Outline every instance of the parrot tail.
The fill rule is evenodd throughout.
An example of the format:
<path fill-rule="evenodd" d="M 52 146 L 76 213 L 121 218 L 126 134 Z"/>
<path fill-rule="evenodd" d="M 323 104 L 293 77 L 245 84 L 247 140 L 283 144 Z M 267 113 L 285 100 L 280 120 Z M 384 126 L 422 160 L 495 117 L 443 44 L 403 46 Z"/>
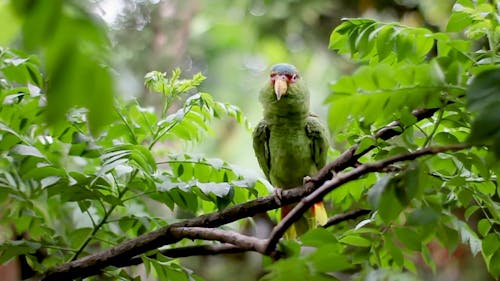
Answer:
<path fill-rule="evenodd" d="M 314 219 L 315 225 L 316 226 L 320 226 L 325 225 L 328 219 L 327 213 L 324 205 L 323 202 L 317 202 L 319 203 L 315 203 L 311 209 L 312 214 Z"/>
<path fill-rule="evenodd" d="M 300 235 L 304 233 L 309 229 L 326 224 L 328 218 L 325 207 L 323 202 L 318 202 L 313 205 L 310 209 L 310 214 L 306 213 L 303 218 L 300 219 L 291 226 L 286 232 L 285 238 L 289 239 L 295 239 Z M 294 205 L 288 205 L 281 208 L 281 220 L 296 206 Z"/>

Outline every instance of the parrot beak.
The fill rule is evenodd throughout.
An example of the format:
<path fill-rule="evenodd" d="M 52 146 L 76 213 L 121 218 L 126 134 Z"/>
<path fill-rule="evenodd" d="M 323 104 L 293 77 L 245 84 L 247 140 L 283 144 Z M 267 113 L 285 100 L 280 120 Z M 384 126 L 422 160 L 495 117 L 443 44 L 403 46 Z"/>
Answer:
<path fill-rule="evenodd" d="M 286 94 L 288 85 L 287 86 L 286 77 L 284 76 L 280 76 L 275 80 L 274 87 L 274 91 L 278 101 Z"/>

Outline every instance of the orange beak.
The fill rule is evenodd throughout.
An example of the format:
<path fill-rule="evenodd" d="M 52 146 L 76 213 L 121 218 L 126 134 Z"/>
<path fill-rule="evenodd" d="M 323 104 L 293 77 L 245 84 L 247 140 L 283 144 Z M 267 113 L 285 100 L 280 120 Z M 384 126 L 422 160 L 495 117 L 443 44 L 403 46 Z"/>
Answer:
<path fill-rule="evenodd" d="M 279 75 L 275 81 L 274 86 L 274 91 L 278 101 L 285 95 L 287 91 L 288 85 L 287 86 L 286 76 Z"/>

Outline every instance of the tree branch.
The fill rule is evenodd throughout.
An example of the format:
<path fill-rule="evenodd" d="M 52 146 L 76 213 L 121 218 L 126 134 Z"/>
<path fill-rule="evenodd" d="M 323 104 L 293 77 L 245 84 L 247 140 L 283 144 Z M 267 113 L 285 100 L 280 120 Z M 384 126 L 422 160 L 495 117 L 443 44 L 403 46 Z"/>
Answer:
<path fill-rule="evenodd" d="M 171 230 L 176 236 L 185 238 L 194 239 L 199 239 L 206 240 L 223 242 L 235 245 L 244 250 L 249 251 L 255 251 L 263 254 L 265 248 L 267 244 L 267 240 L 260 239 L 253 237 L 244 235 L 237 232 L 224 230 L 215 228 L 191 227 L 176 227 Z"/>
<path fill-rule="evenodd" d="M 438 147 L 429 147 L 417 150 L 413 152 L 394 156 L 377 162 L 362 164 L 348 172 L 338 174 L 330 180 L 326 181 L 324 184 L 302 199 L 272 231 L 265 253 L 268 255 L 275 256 L 273 253 L 280 238 L 284 235 L 285 231 L 305 213 L 308 209 L 312 207 L 315 202 L 321 201 L 323 197 L 343 184 L 356 179 L 365 174 L 378 171 L 394 163 L 409 160 L 413 160 L 419 157 L 449 151 L 455 151 L 464 149 L 471 146 L 468 144 L 455 144 L 451 145 Z"/>
<path fill-rule="evenodd" d="M 116 266 L 125 263 L 132 258 L 139 255 L 162 246 L 175 243 L 184 238 L 172 229 L 183 227 L 217 227 L 243 218 L 250 217 L 256 214 L 298 202 L 303 197 L 312 192 L 312 186 L 292 189 L 283 191 L 279 199 L 273 195 L 260 198 L 241 204 L 229 207 L 222 211 L 204 215 L 168 226 L 124 242 L 115 246 L 62 265 L 49 270 L 42 275 L 33 277 L 31 280 L 66 280 L 79 277 L 82 278 L 94 275 L 100 273 L 106 266 Z"/>
<path fill-rule="evenodd" d="M 86 277 L 97 274 L 108 266 L 117 266 L 139 255 L 162 246 L 175 243 L 183 238 L 173 234 L 171 230 L 176 227 L 216 227 L 222 225 L 263 212 L 301 201 L 299 200 L 309 194 L 317 187 L 333 177 L 330 171 L 340 171 L 355 164 L 360 157 L 375 147 L 372 146 L 354 155 L 359 145 L 355 144 L 336 159 L 323 168 L 311 181 L 301 188 L 283 190 L 280 198 L 275 198 L 275 194 L 230 207 L 222 211 L 204 215 L 168 226 L 124 242 L 118 245 L 59 266 L 49 270 L 42 275 L 36 276 L 31 280 L 60 280 Z M 399 121 L 394 121 L 378 131 L 374 137 L 386 140 L 401 133 L 405 129 Z M 431 116 L 439 109 L 419 109 L 412 112 L 418 121 Z"/>
<path fill-rule="evenodd" d="M 226 254 L 234 254 L 246 252 L 247 250 L 231 244 L 217 244 L 213 245 L 202 245 L 190 246 L 175 248 L 165 249 L 158 252 L 165 256 L 172 258 L 178 258 L 194 256 L 200 256 Z M 133 258 L 120 264 L 114 266 L 121 267 L 125 267 L 129 266 L 142 264 L 144 262 L 140 256 L 137 256 Z M 154 254 L 147 257 L 154 258 L 155 256 Z"/>
<path fill-rule="evenodd" d="M 160 254 L 172 258 L 178 258 L 194 256 L 214 255 L 225 254 L 234 254 L 243 253 L 249 251 L 255 251 L 252 249 L 244 248 L 228 243 L 223 244 L 207 245 L 199 245 L 165 249 L 160 251 Z M 323 227 L 326 228 L 338 224 L 347 220 L 351 220 L 370 213 L 370 210 L 362 209 L 358 209 L 332 216 Z M 116 264 L 117 267 L 125 267 L 140 264 L 144 262 L 140 256 L 137 256 L 120 264 Z M 154 258 L 156 254 L 153 254 L 148 257 Z M 261 239 L 258 243 L 267 242 Z"/>

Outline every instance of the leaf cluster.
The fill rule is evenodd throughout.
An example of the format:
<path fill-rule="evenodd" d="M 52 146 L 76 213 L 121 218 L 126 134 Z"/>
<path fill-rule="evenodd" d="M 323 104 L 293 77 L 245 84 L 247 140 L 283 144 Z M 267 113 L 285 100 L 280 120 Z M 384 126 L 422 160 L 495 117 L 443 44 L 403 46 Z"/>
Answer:
<path fill-rule="evenodd" d="M 267 191 L 263 182 L 256 178 L 247 176 L 237 168 L 219 159 L 211 159 L 182 152 L 179 148 L 184 143 L 201 141 L 211 130 L 210 123 L 213 119 L 230 117 L 248 128 L 247 121 L 237 107 L 216 101 L 207 93 L 197 92 L 196 87 L 205 79 L 200 73 L 189 79 L 180 79 L 181 71 L 176 69 L 170 77 L 158 72 L 146 74 L 146 86 L 164 97 L 163 107 L 159 113 L 151 108 L 142 107 L 138 101 L 116 102 L 111 108 L 112 122 L 96 136 L 91 133 L 88 118 L 92 111 L 84 107 L 73 107 L 62 121 L 49 127 L 45 116 L 50 109 L 47 103 L 49 89 L 44 88 L 40 63 L 35 56 L 28 56 L 13 49 L 1 48 L 0 124 L 1 152 L 0 177 L 0 203 L 5 207 L 0 216 L 1 224 L 6 237 L 13 237 L 0 245 L 1 263 L 6 262 L 17 256 L 24 256 L 33 270 L 40 272 L 95 251 L 154 230 L 173 221 L 172 211 L 194 215 L 221 209 L 233 204 L 244 202 Z M 193 273 L 181 267 L 176 260 L 165 261 L 160 256 L 147 262 L 152 274 L 192 277 Z M 128 276 L 124 271 L 118 270 L 107 273 L 109 279 Z M 163 212 L 159 212 L 150 201 L 157 201 Z"/>
<path fill-rule="evenodd" d="M 442 154 L 407 164 L 393 166 L 384 173 L 376 173 L 343 185 L 326 197 L 336 212 L 362 207 L 374 210 L 370 217 L 352 224 L 338 225 L 332 233 L 320 229 L 312 233 L 330 236 L 317 244 L 334 244 L 335 250 L 325 252 L 321 259 L 317 257 L 324 247 L 316 246 L 317 250 L 308 256 L 298 256 L 292 260 L 271 265 L 273 278 L 284 278 L 286 270 L 301 269 L 301 276 L 329 280 L 334 277 L 324 275 L 334 271 L 349 271 L 355 268 L 359 273 L 359 280 L 384 273 L 376 268 L 387 270 L 402 280 L 413 280 L 422 272 L 420 261 L 433 272 L 439 271 L 439 264 L 432 258 L 436 243 L 451 254 L 467 243 L 472 256 L 481 254 L 491 275 L 498 277 L 500 273 L 498 265 L 499 252 L 498 171 L 498 112 L 494 110 L 500 98 L 497 84 L 499 69 L 497 57 L 498 43 L 498 12 L 496 6 L 486 1 L 457 1 L 446 31 L 438 32 L 427 29 L 404 26 L 398 23 L 385 23 L 370 19 L 345 19 L 331 34 L 329 47 L 359 63 L 359 67 L 352 73 L 332 82 L 330 86 L 331 93 L 326 102 L 329 106 L 328 121 L 338 147 L 356 145 L 362 163 L 382 159 L 432 145 L 471 143 L 477 146 L 469 151 Z M 376 131 L 393 120 L 399 121 L 393 129 L 401 135 L 388 141 L 376 138 Z M 345 268 L 324 271 L 314 262 L 327 259 L 334 251 L 339 257 L 335 257 Z M 428 108 L 437 111 L 431 118 L 419 120 L 411 113 L 420 108 Z M 307 233 L 302 240 L 302 247 L 308 246 Z M 410 272 L 414 274 L 409 275 L 396 272 Z"/>

